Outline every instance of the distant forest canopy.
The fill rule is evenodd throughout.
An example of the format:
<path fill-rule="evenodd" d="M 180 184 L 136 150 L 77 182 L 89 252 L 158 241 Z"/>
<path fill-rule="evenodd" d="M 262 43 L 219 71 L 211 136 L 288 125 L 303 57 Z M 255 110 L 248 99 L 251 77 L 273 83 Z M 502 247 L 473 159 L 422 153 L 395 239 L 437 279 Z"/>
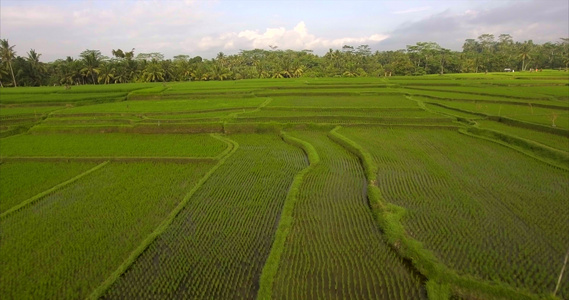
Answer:
<path fill-rule="evenodd" d="M 494 72 L 510 69 L 516 71 L 525 71 L 533 69 L 562 69 L 566 71 L 569 66 L 569 38 L 561 38 L 560 41 L 536 44 L 531 41 L 515 42 L 510 34 L 501 34 L 497 38 L 491 34 L 484 34 L 475 39 L 467 39 L 462 46 L 462 51 L 453 51 L 444 48 L 434 42 L 419 42 L 397 51 L 380 51 L 372 52 L 368 45 L 351 46 L 346 44 L 340 49 L 335 50 L 331 49 L 322 56 L 315 55 L 311 50 L 281 50 L 271 45 L 271 50 L 242 50 L 236 55 L 226 55 L 220 51 L 214 59 L 203 59 L 199 56 L 178 55 L 171 59 L 165 59 L 162 53 L 135 53 L 135 49 L 125 51 L 120 49 L 112 50 L 112 57 L 103 56 L 100 50 L 86 50 L 79 54 L 79 60 L 69 57 L 47 63 L 39 62 L 41 54 L 32 49 L 24 56 L 18 56 L 14 49 L 6 39 L 0 40 L 0 82 L 3 86 L 23 86 L 101 84 L 136 82 L 200 81 L 211 80 L 233 80 L 259 78 L 338 77 L 369 77 L 455 73 Z"/>

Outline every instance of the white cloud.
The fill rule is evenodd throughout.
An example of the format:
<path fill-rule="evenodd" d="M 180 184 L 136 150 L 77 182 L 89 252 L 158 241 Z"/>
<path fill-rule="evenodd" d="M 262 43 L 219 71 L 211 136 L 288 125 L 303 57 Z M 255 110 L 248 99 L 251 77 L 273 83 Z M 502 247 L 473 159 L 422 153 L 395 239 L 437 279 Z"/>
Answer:
<path fill-rule="evenodd" d="M 8 39 L 17 46 L 18 54 L 23 54 L 28 49 L 33 48 L 42 54 L 42 60 L 50 61 L 68 56 L 76 56 L 85 49 L 97 49 L 110 56 L 111 49 L 121 48 L 126 49 L 136 48 L 136 52 L 168 51 L 189 36 L 190 29 L 197 28 L 203 29 L 210 21 L 205 19 L 216 14 L 205 14 L 199 1 L 132 1 L 120 1 L 74 2 L 59 1 L 36 3 L 21 1 L 14 5 L 6 5 L 3 1 L 0 13 L 1 17 L 0 36 Z"/>
<path fill-rule="evenodd" d="M 460 9 L 456 10 L 449 8 L 435 14 L 429 13 L 447 6 L 430 3 L 423 6 L 388 9 L 377 1 L 332 1 L 324 7 L 312 1 L 303 2 L 303 10 L 298 11 L 294 4 L 301 1 L 286 1 L 288 5 L 275 13 L 274 4 L 260 5 L 261 1 L 251 1 L 246 5 L 239 5 L 232 1 L 174 1 L 142 0 L 87 1 L 65 0 L 51 1 L 29 0 L 0 0 L 0 38 L 9 40 L 19 55 L 24 55 L 31 48 L 42 54 L 42 60 L 49 61 L 68 56 L 77 57 L 84 49 L 97 49 L 110 56 L 112 49 L 135 49 L 137 53 L 159 51 L 170 57 L 178 54 L 199 55 L 212 58 L 219 50 L 229 53 L 256 48 L 269 49 L 269 45 L 276 45 L 280 49 L 310 49 L 321 54 L 330 48 L 337 49 L 345 45 L 357 46 L 365 43 L 375 50 L 399 49 L 419 41 L 435 41 L 443 46 L 459 50 L 465 38 L 473 38 L 483 33 L 511 33 L 516 40 L 532 39 L 536 42 L 555 41 L 560 37 L 567 36 L 567 0 L 550 0 L 546 6 L 540 0 L 508 2 L 488 7 L 484 4 L 459 5 Z M 288 23 L 290 19 L 307 21 L 293 24 Z"/>
<path fill-rule="evenodd" d="M 47 6 L 39 6 L 27 9 L 22 9 L 15 7 L 7 6 L 9 7 L 2 7 L 0 11 L 3 25 L 6 26 L 12 26 L 31 27 L 49 24 L 57 24 L 61 25 L 65 23 L 66 14 L 55 8 Z"/>
<path fill-rule="evenodd" d="M 332 48 L 338 48 L 348 44 L 361 44 L 376 43 L 389 37 L 381 34 L 374 34 L 369 36 L 357 37 L 347 37 L 332 39 L 321 38 L 309 33 L 307 28 L 305 22 L 301 21 L 296 26 L 291 29 L 287 29 L 284 27 L 268 28 L 263 32 L 256 30 L 244 30 L 237 33 L 225 33 L 215 37 L 209 36 L 203 37 L 198 44 L 198 50 L 205 51 L 222 47 L 227 50 L 236 49 L 249 49 L 256 48 L 267 49 L 269 45 L 275 45 L 282 49 L 291 49 L 295 50 L 310 49 L 314 50 Z M 185 45 L 191 47 L 186 41 Z"/>
<path fill-rule="evenodd" d="M 414 8 L 413 8 L 405 10 L 396 11 L 390 12 L 393 14 L 406 14 L 419 12 L 426 11 L 431 9 L 431 7 L 416 7 Z"/>

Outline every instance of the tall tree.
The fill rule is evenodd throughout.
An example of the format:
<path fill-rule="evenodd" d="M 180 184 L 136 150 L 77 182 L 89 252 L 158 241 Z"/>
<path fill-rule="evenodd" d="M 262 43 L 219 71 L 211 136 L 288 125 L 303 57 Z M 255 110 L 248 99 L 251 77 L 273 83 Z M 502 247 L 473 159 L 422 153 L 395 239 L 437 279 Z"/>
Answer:
<path fill-rule="evenodd" d="M 494 35 L 490 34 L 483 34 L 478 37 L 478 39 L 481 49 L 482 57 L 482 61 L 485 71 L 492 71 L 493 67 L 492 63 L 494 59 L 495 46 L 496 44 L 494 40 Z"/>
<path fill-rule="evenodd" d="M 104 63 L 99 66 L 98 81 L 100 83 L 108 84 L 115 79 L 115 69 L 112 65 L 111 63 Z"/>
<path fill-rule="evenodd" d="M 91 77 L 93 85 L 97 83 L 96 78 L 100 71 L 99 66 L 104 58 L 99 50 L 85 50 L 79 55 L 82 59 L 85 66 L 81 71 L 85 76 Z"/>
<path fill-rule="evenodd" d="M 4 64 L 0 64 L 0 87 L 4 88 L 3 81 L 5 76 L 8 75 L 8 71 L 4 69 Z"/>
<path fill-rule="evenodd" d="M 514 44 L 512 36 L 508 34 L 499 34 L 496 50 L 496 63 L 501 69 L 505 68 L 509 68 L 513 67 L 516 63 L 515 59 Z"/>
<path fill-rule="evenodd" d="M 15 58 L 16 52 L 13 50 L 14 46 L 10 46 L 8 41 L 7 39 L 3 39 L 1 40 L 0 41 L 0 55 L 2 59 L 2 61 L 6 63 L 8 65 L 11 72 L 14 87 L 17 87 L 16 79 L 15 78 L 14 73 L 11 62 Z"/>
<path fill-rule="evenodd" d="M 37 53 L 33 48 L 28 52 L 28 56 L 26 59 L 28 66 L 26 74 L 30 81 L 33 86 L 37 86 L 41 85 L 45 76 L 46 71 L 46 67 L 43 63 L 38 60 L 41 54 Z"/>
<path fill-rule="evenodd" d="M 144 81 L 149 82 L 154 82 L 163 81 L 164 79 L 164 71 L 160 64 L 160 62 L 156 60 L 152 60 L 151 62 L 147 64 L 143 72 L 142 77 Z"/>
<path fill-rule="evenodd" d="M 479 42 L 473 39 L 467 39 L 462 47 L 465 61 L 465 64 L 463 64 L 463 72 L 473 72 L 478 73 L 480 64 L 480 59 L 481 48 Z"/>
<path fill-rule="evenodd" d="M 531 56 L 530 54 L 532 50 L 532 44 L 530 43 L 526 42 L 520 47 L 518 56 L 521 60 L 522 58 L 522 71 L 525 71 L 526 65 L 525 63 L 527 59 L 531 58 Z"/>

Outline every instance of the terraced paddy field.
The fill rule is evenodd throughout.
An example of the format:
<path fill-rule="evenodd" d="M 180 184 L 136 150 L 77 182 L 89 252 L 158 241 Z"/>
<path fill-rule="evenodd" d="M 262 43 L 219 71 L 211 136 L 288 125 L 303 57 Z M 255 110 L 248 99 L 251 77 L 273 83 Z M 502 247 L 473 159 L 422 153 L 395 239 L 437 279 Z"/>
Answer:
<path fill-rule="evenodd" d="M 373 218 L 366 199 L 364 171 L 357 157 L 327 137 L 327 131 L 309 131 L 307 132 L 294 132 L 290 135 L 313 145 L 320 159 L 318 165 L 304 177 L 292 217 L 294 221 L 286 242 L 274 283 L 274 298 L 283 299 L 311 298 L 316 299 L 343 298 L 400 299 L 398 298 L 417 299 L 425 298 L 421 276 L 408 267 L 405 263 L 384 241 L 380 230 Z"/>
<path fill-rule="evenodd" d="M 371 153 L 378 168 L 376 183 L 386 201 L 404 208 L 408 211 L 402 221 L 408 236 L 423 242 L 425 248 L 431 250 L 442 263 L 458 273 L 490 281 L 503 282 L 515 287 L 543 294 L 555 288 L 558 276 L 555 271 L 564 258 L 569 240 L 569 208 L 566 197 L 569 193 L 569 177 L 566 171 L 560 170 L 490 142 L 482 142 L 454 131 L 444 130 L 421 130 L 358 128 L 345 128 L 339 131 Z M 561 295 L 569 293 L 569 277 L 562 282 Z"/>
<path fill-rule="evenodd" d="M 84 86 L 0 89 L 0 296 L 9 299 L 487 299 L 569 299 L 569 76 L 564 72 L 547 71 L 530 74 L 466 74 L 412 77 L 257 80 Z"/>

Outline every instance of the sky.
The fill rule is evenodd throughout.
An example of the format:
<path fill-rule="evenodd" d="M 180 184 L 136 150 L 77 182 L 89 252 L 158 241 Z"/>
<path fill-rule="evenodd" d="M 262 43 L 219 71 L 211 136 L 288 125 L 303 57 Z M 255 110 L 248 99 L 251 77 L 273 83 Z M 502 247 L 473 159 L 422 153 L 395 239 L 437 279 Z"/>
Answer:
<path fill-rule="evenodd" d="M 331 49 L 341 49 L 343 45 L 358 46 L 368 44 L 373 51 L 399 50 L 420 42 L 435 42 L 448 49 L 460 51 L 465 40 L 487 33 L 497 37 L 501 34 L 510 34 L 515 41 L 532 40 L 536 43 L 556 42 L 569 36 L 569 0 L 435 0 L 413 1 L 353 0 L 349 1 L 333 0 L 324 1 L 318 0 L 287 1 L 275 0 L 195 0 L 181 1 L 163 0 L 159 1 L 109 0 L 84 1 L 78 0 L 0 0 L 0 39 L 7 39 L 18 55 L 25 56 L 32 49 L 41 54 L 41 61 L 47 62 L 77 56 L 86 49 L 100 50 L 103 55 L 110 56 L 113 49 L 135 50 L 135 54 L 142 53 L 159 52 L 170 58 L 180 54 L 213 58 L 219 52 L 229 55 L 256 48 L 269 50 L 271 45 L 283 50 L 289 49 L 298 50 L 309 49 L 320 55 Z"/>

